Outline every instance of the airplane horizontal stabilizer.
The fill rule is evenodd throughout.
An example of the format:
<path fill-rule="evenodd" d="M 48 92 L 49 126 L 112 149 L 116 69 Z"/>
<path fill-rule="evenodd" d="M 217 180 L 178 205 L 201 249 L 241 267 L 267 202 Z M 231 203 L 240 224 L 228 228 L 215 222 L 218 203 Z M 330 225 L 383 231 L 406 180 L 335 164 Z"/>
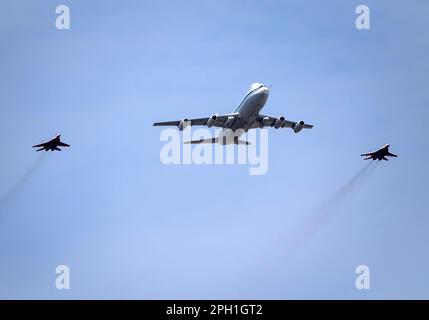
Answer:
<path fill-rule="evenodd" d="M 208 138 L 210 139 L 206 139 L 187 141 L 183 143 L 187 144 L 213 144 L 218 143 L 218 138 Z M 239 145 L 250 145 L 251 143 L 247 141 L 240 140 L 236 140 L 234 143 L 234 144 Z"/>
<path fill-rule="evenodd" d="M 240 145 L 250 145 L 251 143 L 247 141 L 239 140 L 238 139 L 235 143 L 235 144 Z"/>
<path fill-rule="evenodd" d="M 183 142 L 186 144 L 212 144 L 217 143 L 218 139 L 216 138 L 210 138 L 208 139 L 195 140 Z"/>

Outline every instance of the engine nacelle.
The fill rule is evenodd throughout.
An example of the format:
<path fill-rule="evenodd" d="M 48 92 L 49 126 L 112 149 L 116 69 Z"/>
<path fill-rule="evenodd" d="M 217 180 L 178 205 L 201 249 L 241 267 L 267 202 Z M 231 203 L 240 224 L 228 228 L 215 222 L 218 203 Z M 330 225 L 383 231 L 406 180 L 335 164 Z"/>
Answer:
<path fill-rule="evenodd" d="M 274 126 L 277 129 L 283 126 L 284 124 L 285 118 L 282 116 L 280 117 L 275 121 Z"/>
<path fill-rule="evenodd" d="M 235 117 L 231 116 L 229 116 L 225 123 L 224 127 L 227 128 L 231 128 L 235 122 Z"/>
<path fill-rule="evenodd" d="M 292 130 L 293 129 L 295 133 L 296 133 L 300 132 L 303 128 L 305 123 L 303 122 L 305 121 L 301 121 L 297 123 L 293 126 Z"/>
<path fill-rule="evenodd" d="M 188 119 L 184 119 L 180 121 L 178 125 L 178 129 L 181 131 L 183 131 L 186 126 L 189 125 L 189 121 Z"/>
<path fill-rule="evenodd" d="M 269 125 L 270 125 L 270 118 L 268 117 L 263 117 L 260 122 L 260 127 L 261 129 Z"/>
<path fill-rule="evenodd" d="M 215 114 L 216 115 L 212 115 L 208 120 L 206 124 L 209 128 L 213 126 L 214 125 L 216 120 L 217 120 L 217 115 Z"/>

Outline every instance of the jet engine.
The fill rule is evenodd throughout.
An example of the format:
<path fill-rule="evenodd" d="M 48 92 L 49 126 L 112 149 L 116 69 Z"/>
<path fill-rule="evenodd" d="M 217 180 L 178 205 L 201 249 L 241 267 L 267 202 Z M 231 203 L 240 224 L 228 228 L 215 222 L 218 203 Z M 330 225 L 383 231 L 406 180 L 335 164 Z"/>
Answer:
<path fill-rule="evenodd" d="M 265 127 L 270 124 L 270 118 L 268 117 L 263 117 L 260 121 L 260 127 L 261 129 Z"/>
<path fill-rule="evenodd" d="M 188 125 L 189 125 L 188 121 L 189 121 L 188 119 L 184 119 L 180 121 L 178 125 L 178 129 L 181 131 L 183 131 L 184 128 Z"/>
<path fill-rule="evenodd" d="M 303 122 L 305 121 L 301 121 L 297 123 L 291 128 L 294 130 L 295 134 L 296 133 L 300 132 L 303 128 L 305 123 Z"/>
<path fill-rule="evenodd" d="M 217 115 L 215 114 L 216 115 L 212 115 L 208 120 L 206 124 L 209 128 L 213 126 L 214 125 L 216 120 L 217 120 Z"/>
<path fill-rule="evenodd" d="M 285 118 L 282 116 L 280 117 L 275 121 L 274 126 L 277 129 L 283 126 L 284 124 Z"/>

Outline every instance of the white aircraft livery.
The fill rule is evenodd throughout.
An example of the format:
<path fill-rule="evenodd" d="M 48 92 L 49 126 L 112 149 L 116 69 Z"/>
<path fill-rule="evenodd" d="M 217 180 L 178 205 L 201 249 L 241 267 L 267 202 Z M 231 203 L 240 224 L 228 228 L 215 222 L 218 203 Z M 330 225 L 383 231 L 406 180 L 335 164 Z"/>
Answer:
<path fill-rule="evenodd" d="M 273 127 L 277 129 L 282 128 L 291 128 L 296 134 L 303 129 L 311 129 L 313 126 L 300 121 L 298 122 L 286 120 L 283 116 L 277 118 L 263 115 L 260 112 L 266 103 L 269 95 L 269 87 L 260 83 L 253 83 L 250 87 L 245 97 L 233 113 L 222 115 L 215 114 L 207 118 L 185 119 L 181 120 L 164 122 L 157 122 L 152 125 L 157 126 L 177 126 L 181 131 L 187 126 L 202 125 L 202 126 L 223 128 L 218 138 L 203 139 L 184 143 L 200 143 L 239 144 L 250 144 L 246 141 L 243 141 L 238 139 L 242 134 L 250 129 L 269 127 Z"/>

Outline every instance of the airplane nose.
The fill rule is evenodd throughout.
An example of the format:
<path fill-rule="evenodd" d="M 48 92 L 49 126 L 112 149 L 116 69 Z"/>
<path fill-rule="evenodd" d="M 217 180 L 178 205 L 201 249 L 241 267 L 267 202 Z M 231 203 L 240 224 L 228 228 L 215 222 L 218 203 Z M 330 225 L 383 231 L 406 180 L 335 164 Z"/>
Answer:
<path fill-rule="evenodd" d="M 260 91 L 261 94 L 267 95 L 269 94 L 269 90 L 268 87 L 265 86 L 261 88 Z"/>

